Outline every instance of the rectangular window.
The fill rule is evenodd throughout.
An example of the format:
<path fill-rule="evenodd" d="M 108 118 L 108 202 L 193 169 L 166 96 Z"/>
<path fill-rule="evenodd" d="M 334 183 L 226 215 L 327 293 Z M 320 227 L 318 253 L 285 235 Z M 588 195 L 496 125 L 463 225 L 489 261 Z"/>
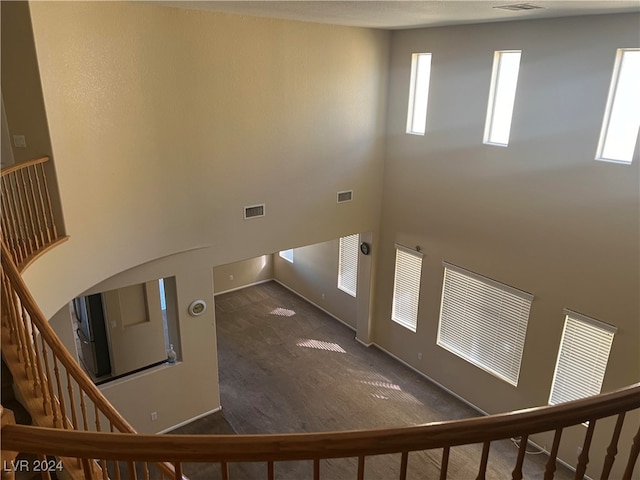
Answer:
<path fill-rule="evenodd" d="M 632 161 L 640 127 L 640 49 L 618 49 L 608 96 L 606 108 L 596 156 L 596 160 L 630 164 Z"/>
<path fill-rule="evenodd" d="M 445 263 L 444 277 L 437 344 L 482 369 L 516 386 L 518 382 L 520 367 L 527 327 L 530 308 L 533 298 L 530 294 L 468 271 L 456 266 Z"/>
<path fill-rule="evenodd" d="M 565 309 L 565 323 L 554 374 L 549 403 L 553 405 L 599 394 L 600 392 L 616 328 L 593 319 Z"/>
<path fill-rule="evenodd" d="M 396 259 L 392 311 L 392 320 L 412 331 L 416 333 L 417 323 L 417 317 L 420 287 L 422 263 L 422 254 L 418 252 L 396 244 Z"/>
<path fill-rule="evenodd" d="M 410 89 L 407 120 L 407 128 L 406 133 L 420 135 L 424 135 L 426 130 L 426 124 L 431 63 L 432 54 L 428 53 L 415 53 L 412 55 L 411 74 Z"/>
<path fill-rule="evenodd" d="M 520 63 L 521 53 L 520 49 L 511 51 L 496 51 L 494 55 L 492 75 L 484 134 L 484 144 L 507 146 L 509 139 Z"/>
<path fill-rule="evenodd" d="M 289 250 L 284 250 L 279 252 L 279 256 L 284 259 L 291 263 L 294 263 L 293 254 L 293 249 L 287 249 Z"/>
<path fill-rule="evenodd" d="M 349 236 L 340 238 L 339 247 L 338 283 L 338 288 L 356 298 L 357 287 L 358 265 L 359 239 L 359 235 L 355 234 Z"/>

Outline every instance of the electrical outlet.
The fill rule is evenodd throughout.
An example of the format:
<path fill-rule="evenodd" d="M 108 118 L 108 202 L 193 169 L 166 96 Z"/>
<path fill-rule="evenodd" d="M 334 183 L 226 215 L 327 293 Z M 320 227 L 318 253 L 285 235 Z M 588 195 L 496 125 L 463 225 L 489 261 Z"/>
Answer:
<path fill-rule="evenodd" d="M 151 412 L 151 419 L 152 421 L 156 421 L 158 417 L 157 412 Z"/>
<path fill-rule="evenodd" d="M 417 355 L 418 360 L 422 360 L 423 358 L 423 356 L 421 352 L 420 351 Z"/>
<path fill-rule="evenodd" d="M 321 296 L 322 300 L 325 300 L 325 295 L 323 292 Z"/>
<path fill-rule="evenodd" d="M 234 276 L 233 275 L 229 275 L 229 280 L 232 281 L 234 280 Z"/>
<path fill-rule="evenodd" d="M 578 456 L 582 453 L 582 447 L 580 446 L 578 446 L 576 451 Z"/>
<path fill-rule="evenodd" d="M 26 139 L 24 135 L 14 135 L 13 138 L 15 147 L 24 148 L 26 148 Z"/>

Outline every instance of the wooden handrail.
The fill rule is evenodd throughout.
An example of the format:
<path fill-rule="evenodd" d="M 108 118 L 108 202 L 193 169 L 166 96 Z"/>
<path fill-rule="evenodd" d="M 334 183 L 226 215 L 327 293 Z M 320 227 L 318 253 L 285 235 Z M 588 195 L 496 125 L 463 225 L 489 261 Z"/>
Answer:
<path fill-rule="evenodd" d="M 509 413 L 452 421 L 428 423 L 423 425 L 386 429 L 290 434 L 244 435 L 134 435 L 106 433 L 63 431 L 56 429 L 21 426 L 9 426 L 3 432 L 3 444 L 10 449 L 26 452 L 44 452 L 55 455 L 128 460 L 198 462 L 232 462 L 281 461 L 355 457 L 441 448 L 496 440 L 550 431 L 640 408 L 640 383 L 613 392 L 558 405 L 532 408 Z"/>
<path fill-rule="evenodd" d="M 30 166 L 34 166 L 40 164 L 48 162 L 51 159 L 47 156 L 43 156 L 38 158 L 19 163 L 6 167 L 2 168 L 0 171 L 0 176 L 5 176 Z"/>

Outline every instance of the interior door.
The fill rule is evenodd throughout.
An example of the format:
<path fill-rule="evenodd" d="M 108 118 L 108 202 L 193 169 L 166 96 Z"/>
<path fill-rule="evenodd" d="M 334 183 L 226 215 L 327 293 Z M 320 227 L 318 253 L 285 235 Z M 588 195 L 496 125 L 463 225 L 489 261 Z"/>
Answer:
<path fill-rule="evenodd" d="M 164 328 L 158 281 L 152 281 L 102 293 L 108 327 L 111 354 L 112 376 L 120 375 L 166 360 L 167 356 L 164 337 Z"/>

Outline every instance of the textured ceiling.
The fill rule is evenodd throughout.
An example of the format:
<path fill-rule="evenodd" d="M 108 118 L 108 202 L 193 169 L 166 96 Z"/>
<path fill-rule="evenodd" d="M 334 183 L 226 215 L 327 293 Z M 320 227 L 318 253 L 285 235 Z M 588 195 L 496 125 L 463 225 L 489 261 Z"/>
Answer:
<path fill-rule="evenodd" d="M 553 0 L 537 1 L 507 0 L 503 1 L 487 0 L 388 1 L 278 1 L 160 1 L 155 3 L 173 7 L 206 10 L 255 16 L 384 29 L 400 29 L 430 26 L 501 21 L 610 13 L 640 12 L 640 0 Z M 543 8 L 523 11 L 510 11 L 493 7 L 523 3 L 538 6 Z"/>

